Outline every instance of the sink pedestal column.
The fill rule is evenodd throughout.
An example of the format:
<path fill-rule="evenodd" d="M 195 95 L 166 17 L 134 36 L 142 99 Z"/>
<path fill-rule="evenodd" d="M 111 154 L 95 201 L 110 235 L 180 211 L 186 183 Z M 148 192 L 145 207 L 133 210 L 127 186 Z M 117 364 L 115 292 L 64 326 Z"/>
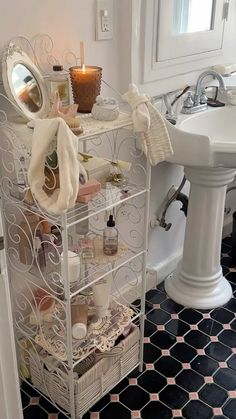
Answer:
<path fill-rule="evenodd" d="M 174 275 L 165 281 L 165 288 L 168 295 L 175 301 L 185 306 L 200 309 L 210 309 L 224 305 L 232 297 L 232 290 L 230 284 L 223 276 L 220 262 L 222 233 L 225 202 L 227 186 L 234 178 L 235 174 L 235 170 L 222 168 L 210 168 L 212 169 L 185 167 L 185 173 L 186 177 L 191 183 L 188 212 L 185 235 L 183 257 Z"/>

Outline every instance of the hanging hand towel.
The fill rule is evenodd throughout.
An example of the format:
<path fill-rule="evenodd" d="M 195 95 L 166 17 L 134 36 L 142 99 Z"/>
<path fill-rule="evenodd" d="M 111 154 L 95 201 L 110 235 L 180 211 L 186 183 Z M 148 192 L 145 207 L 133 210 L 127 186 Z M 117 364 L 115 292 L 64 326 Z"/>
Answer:
<path fill-rule="evenodd" d="M 78 158 L 78 138 L 72 132 L 62 118 L 55 118 L 53 119 L 35 119 L 28 123 L 29 127 L 34 128 L 32 142 L 31 159 L 28 171 L 28 180 L 31 191 L 43 209 L 54 214 L 61 214 L 75 205 L 76 200 L 79 188 L 79 177 L 80 171 L 86 177 L 86 173 L 80 164 Z M 59 176 L 60 188 L 55 190 L 49 197 L 43 189 L 45 183 L 45 176 L 44 172 L 45 166 L 45 161 L 49 151 L 51 143 L 55 140 L 56 136 L 56 142 L 59 172 Z"/>
<path fill-rule="evenodd" d="M 139 93 L 137 86 L 130 83 L 128 92 L 123 95 L 123 99 L 129 103 L 133 111 L 132 115 L 134 127 L 134 131 L 142 134 L 144 152 L 148 157 L 151 164 L 155 165 L 164 160 L 173 154 L 173 152 L 168 132 L 164 121 L 161 115 L 156 108 L 152 105 L 148 96 Z"/>

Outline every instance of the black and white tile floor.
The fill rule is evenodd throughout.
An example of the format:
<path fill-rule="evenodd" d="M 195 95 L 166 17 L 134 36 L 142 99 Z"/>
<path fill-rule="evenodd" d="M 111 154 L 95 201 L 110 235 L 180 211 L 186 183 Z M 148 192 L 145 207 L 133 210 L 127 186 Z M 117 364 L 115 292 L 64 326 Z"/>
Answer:
<path fill-rule="evenodd" d="M 223 418 L 236 419 L 236 269 L 230 256 L 231 246 L 231 237 L 222 240 L 222 263 L 225 275 L 232 285 L 234 292 L 234 296 L 224 307 L 203 312 L 186 308 L 173 302 L 165 293 L 163 284 L 150 291 L 146 295 L 146 307 L 147 317 L 145 329 L 144 372 L 140 373 L 136 369 L 100 401 L 82 419 L 132 419 L 136 418 L 149 419 L 166 419 L 175 418 L 198 419 Z M 66 419 L 60 412 L 24 382 L 22 386 L 22 398 L 24 413 L 24 419 Z"/>

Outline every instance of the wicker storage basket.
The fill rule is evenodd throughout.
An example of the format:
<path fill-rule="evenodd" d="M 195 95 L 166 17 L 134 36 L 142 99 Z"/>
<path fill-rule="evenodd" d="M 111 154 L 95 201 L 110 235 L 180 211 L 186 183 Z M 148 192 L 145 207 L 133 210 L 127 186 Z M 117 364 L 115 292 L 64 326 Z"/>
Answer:
<path fill-rule="evenodd" d="M 139 337 L 140 335 L 138 326 L 132 325 L 132 331 L 127 337 L 118 344 L 116 348 L 121 348 L 120 355 L 116 355 L 102 358 L 92 367 L 78 379 L 76 379 L 74 384 L 76 416 L 79 418 L 85 413 L 100 399 L 110 390 L 138 364 L 139 360 Z M 39 355 L 32 352 L 30 356 L 30 360 L 31 378 L 32 382 L 35 387 L 63 409 L 68 412 L 70 411 L 70 399 L 68 375 L 61 371 L 59 376 L 57 372 L 49 372 L 45 367 L 43 358 Z"/>

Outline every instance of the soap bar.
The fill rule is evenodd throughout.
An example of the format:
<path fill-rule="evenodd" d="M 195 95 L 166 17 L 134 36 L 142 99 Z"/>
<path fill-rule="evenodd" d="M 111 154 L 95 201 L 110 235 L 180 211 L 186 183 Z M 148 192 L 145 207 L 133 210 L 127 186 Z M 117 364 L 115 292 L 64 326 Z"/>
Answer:
<path fill-rule="evenodd" d="M 96 192 L 92 194 L 81 195 L 83 196 L 78 195 L 77 198 L 77 202 L 82 203 L 87 203 L 97 195 L 97 192 Z"/>
<path fill-rule="evenodd" d="M 213 66 L 213 70 L 221 74 L 222 75 L 226 76 L 231 74 L 231 73 L 236 71 L 236 64 L 234 63 L 229 63 L 225 64 L 220 64 Z"/>
<path fill-rule="evenodd" d="M 99 182 L 95 179 L 91 179 L 89 180 L 83 184 L 80 184 L 78 196 L 83 196 L 89 194 L 93 194 L 100 191 L 101 190 L 101 186 L 100 182 Z"/>

